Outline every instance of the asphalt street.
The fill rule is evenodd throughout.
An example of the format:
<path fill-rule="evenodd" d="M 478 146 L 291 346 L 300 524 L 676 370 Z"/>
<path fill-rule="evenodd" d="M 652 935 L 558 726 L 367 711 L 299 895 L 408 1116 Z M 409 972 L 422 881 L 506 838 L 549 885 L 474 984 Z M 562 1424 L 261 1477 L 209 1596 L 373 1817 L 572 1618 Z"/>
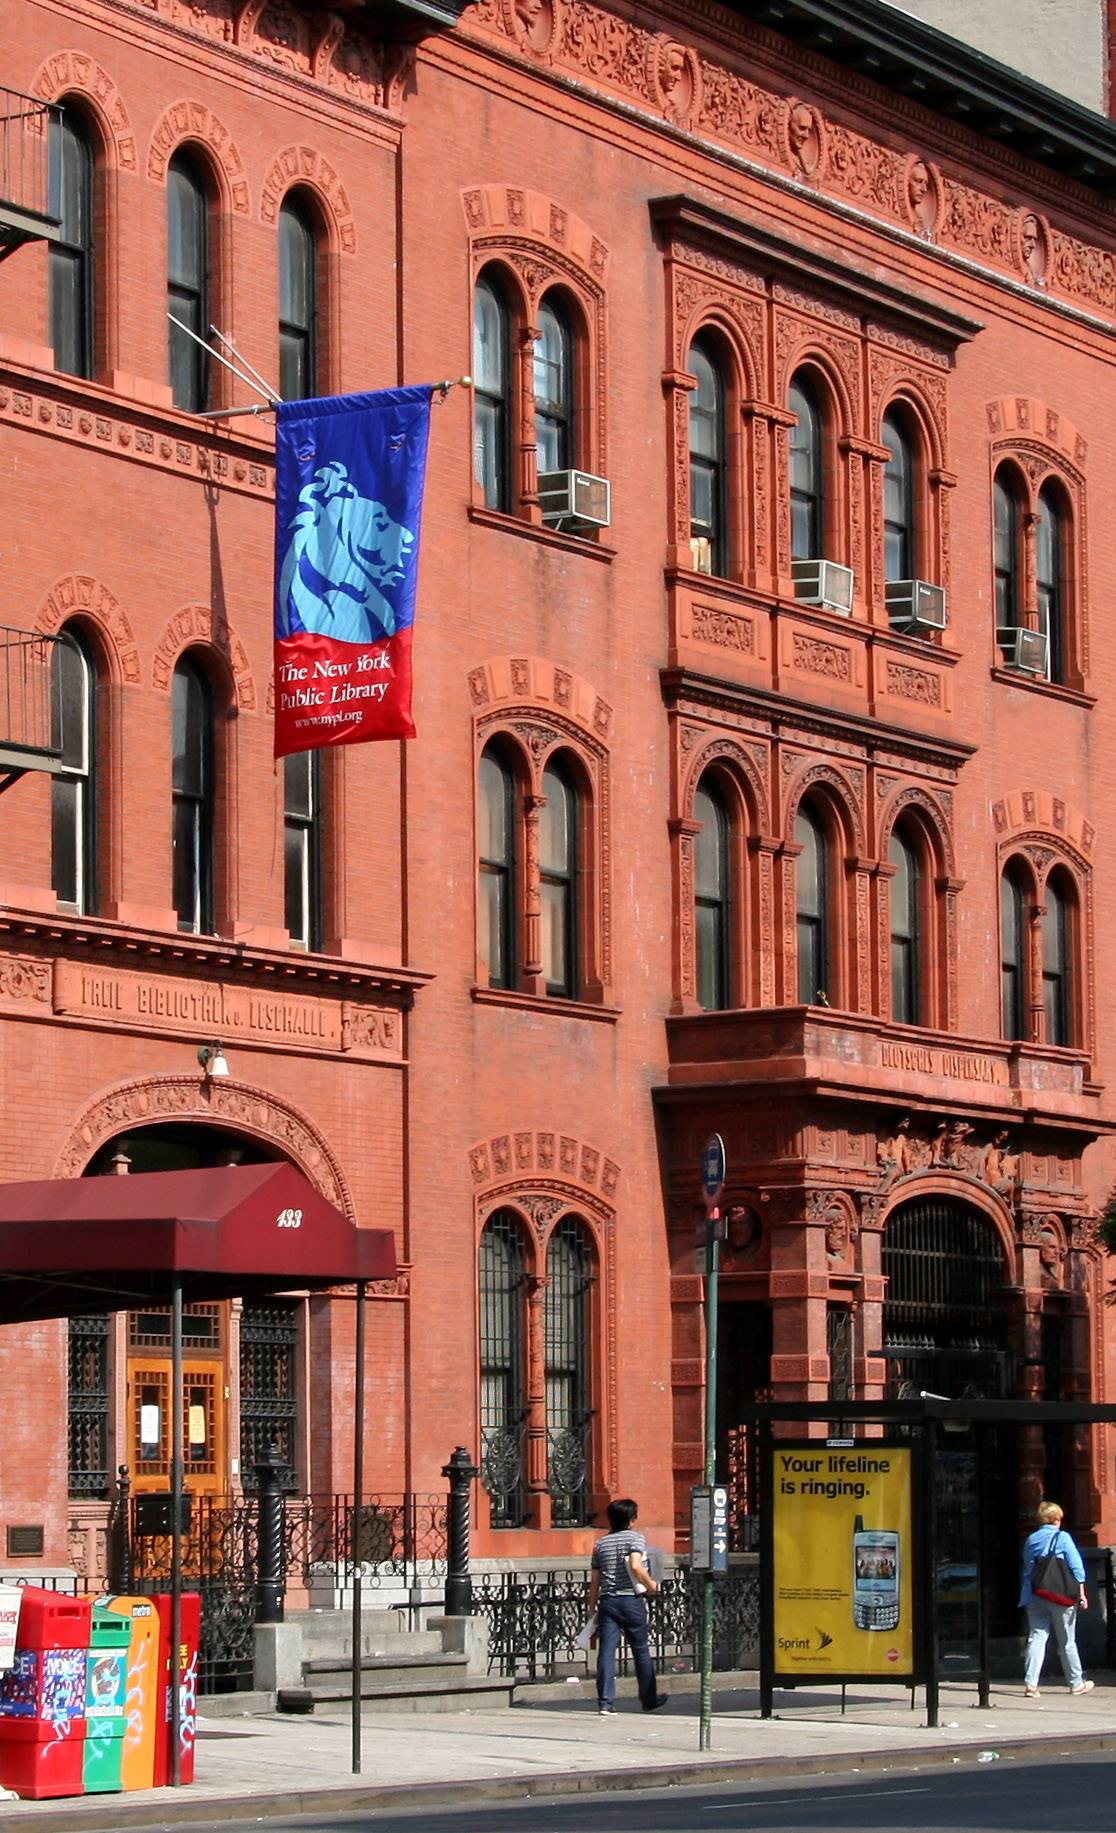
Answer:
<path fill-rule="evenodd" d="M 703 1787 L 466 1807 L 458 1811 L 366 1811 L 288 1819 L 269 1818 L 269 1833 L 555 1833 L 815 1833 L 1021 1833 L 1048 1826 L 1060 1833 L 1112 1833 L 1116 1823 L 1116 1758 L 1092 1755 L 1033 1763 L 1007 1758 L 980 1763 L 972 1754 L 946 1768 L 897 1769 L 876 1777 L 855 1773 L 745 1786 Z M 208 1833 L 239 1833 L 248 1822 L 214 1822 Z"/>

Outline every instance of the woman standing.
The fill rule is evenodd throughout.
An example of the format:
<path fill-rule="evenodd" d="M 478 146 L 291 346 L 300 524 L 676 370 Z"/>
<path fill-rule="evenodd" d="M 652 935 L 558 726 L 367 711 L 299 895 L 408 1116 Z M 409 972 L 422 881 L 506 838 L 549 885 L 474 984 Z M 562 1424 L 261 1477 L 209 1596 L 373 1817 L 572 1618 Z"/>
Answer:
<path fill-rule="evenodd" d="M 1079 1551 L 1071 1536 L 1063 1528 L 1063 1511 L 1057 1503 L 1043 1500 L 1037 1511 L 1039 1526 L 1026 1540 L 1023 1551 L 1023 1576 L 1020 1603 L 1027 1613 L 1029 1635 L 1026 1653 L 1024 1696 L 1033 1699 L 1039 1698 L 1039 1683 L 1049 1635 L 1053 1633 L 1067 1684 L 1075 1697 L 1093 1689 L 1094 1681 L 1084 1679 L 1075 1633 L 1077 1607 L 1088 1608 L 1084 1565 Z M 1078 1604 L 1062 1606 L 1036 1596 L 1032 1582 L 1036 1561 L 1052 1554 L 1065 1560 L 1079 1588 Z"/>

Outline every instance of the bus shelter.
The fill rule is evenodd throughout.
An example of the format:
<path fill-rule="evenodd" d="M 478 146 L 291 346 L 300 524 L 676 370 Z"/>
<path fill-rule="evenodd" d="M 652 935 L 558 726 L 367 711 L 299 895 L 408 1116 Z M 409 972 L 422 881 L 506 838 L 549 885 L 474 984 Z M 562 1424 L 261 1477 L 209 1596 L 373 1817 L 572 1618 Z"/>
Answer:
<path fill-rule="evenodd" d="M 896 1682 L 925 1688 L 928 1726 L 937 1727 L 942 1678 L 975 1680 L 981 1707 L 989 1704 L 992 1626 L 1019 1583 L 1020 1551 L 1029 1503 L 1010 1490 L 1011 1451 L 1022 1435 L 1116 1423 L 1116 1406 L 1080 1403 L 949 1399 L 925 1394 L 906 1400 L 766 1403 L 744 1408 L 741 1421 L 757 1428 L 760 1460 L 760 1648 L 761 1716 L 771 1717 L 775 1688 Z M 1108 1576 L 1103 1599 L 1111 1652 L 1114 1602 Z M 1014 1537 L 1006 1545 L 1002 1523 L 1011 1515 Z"/>
<path fill-rule="evenodd" d="M 170 1540 L 171 1550 L 172 1647 L 181 1641 L 184 1450 L 182 1322 L 184 1303 L 321 1291 L 340 1286 L 354 1288 L 357 1300 L 354 1417 L 354 1533 L 363 1486 L 365 1295 L 368 1281 L 396 1277 L 395 1243 L 390 1231 L 360 1227 L 322 1195 L 301 1172 L 284 1160 L 265 1163 L 112 1177 L 30 1181 L 0 1186 L 0 1325 L 154 1305 L 170 1306 L 172 1331 Z M 180 1783 L 179 1691 L 171 1686 L 172 1785 Z M 361 1569 L 354 1543 L 353 1635 L 354 1665 L 360 1661 Z M 353 1770 L 360 1769 L 360 1690 L 358 1669 L 353 1699 Z"/>

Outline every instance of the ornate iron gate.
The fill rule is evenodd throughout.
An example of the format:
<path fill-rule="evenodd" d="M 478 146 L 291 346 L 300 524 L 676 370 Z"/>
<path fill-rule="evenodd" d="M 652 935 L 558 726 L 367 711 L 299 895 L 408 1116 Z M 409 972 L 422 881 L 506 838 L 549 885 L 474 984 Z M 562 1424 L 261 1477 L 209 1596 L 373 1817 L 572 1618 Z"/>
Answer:
<path fill-rule="evenodd" d="M 924 1390 L 954 1399 L 1005 1398 L 1014 1390 L 1014 1371 L 1007 1344 L 1006 1273 L 1003 1252 L 992 1222 L 978 1211 L 955 1198 L 919 1198 L 899 1208 L 888 1221 L 883 1244 L 883 1272 L 888 1281 L 883 1351 L 889 1365 L 888 1397 L 905 1398 Z"/>

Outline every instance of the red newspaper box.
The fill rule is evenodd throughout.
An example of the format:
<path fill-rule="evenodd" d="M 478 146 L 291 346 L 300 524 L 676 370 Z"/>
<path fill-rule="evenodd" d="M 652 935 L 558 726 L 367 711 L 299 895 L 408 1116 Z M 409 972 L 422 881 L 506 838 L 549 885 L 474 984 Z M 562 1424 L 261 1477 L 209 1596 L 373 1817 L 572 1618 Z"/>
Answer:
<path fill-rule="evenodd" d="M 154 1786 L 167 1786 L 171 1779 L 170 1745 L 171 1731 L 171 1674 L 177 1669 L 180 1704 L 180 1780 L 185 1785 L 194 1780 L 201 1609 L 201 1599 L 197 1593 L 184 1593 L 180 1599 L 181 1637 L 176 1663 L 172 1648 L 171 1599 L 169 1594 L 157 1594 L 152 1598 L 160 1623 L 159 1693 L 156 1703 L 156 1733 L 154 1771 Z"/>
<path fill-rule="evenodd" d="M 35 1587 L 24 1588 L 14 1665 L 0 1674 L 0 1785 L 32 1799 L 83 1794 L 84 1745 L 86 1734 L 85 1671 L 90 1638 L 92 1599 L 69 1596 Z"/>

